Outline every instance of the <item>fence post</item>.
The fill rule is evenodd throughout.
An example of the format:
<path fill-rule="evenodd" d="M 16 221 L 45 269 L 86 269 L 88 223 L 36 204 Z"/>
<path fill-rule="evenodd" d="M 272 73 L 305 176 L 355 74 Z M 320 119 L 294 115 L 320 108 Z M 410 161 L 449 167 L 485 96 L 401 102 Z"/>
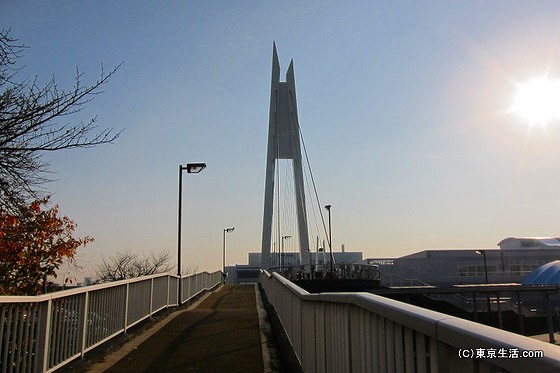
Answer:
<path fill-rule="evenodd" d="M 169 299 L 170 282 L 170 275 L 168 275 L 167 278 L 167 289 L 166 304 L 166 308 L 168 308 L 170 304 L 169 305 L 170 297 Z"/>
<path fill-rule="evenodd" d="M 128 317 L 129 297 L 129 283 L 126 284 L 125 298 L 124 317 L 124 323 L 123 332 L 126 333 L 127 331 L 128 321 Z"/>
<path fill-rule="evenodd" d="M 151 278 L 150 287 L 150 307 L 149 312 L 150 318 L 152 317 L 153 309 L 153 302 L 154 284 L 154 278 Z"/>
<path fill-rule="evenodd" d="M 87 340 L 87 323 L 88 319 L 89 297 L 89 291 L 86 291 L 84 299 L 83 309 L 82 322 L 83 322 L 82 329 L 82 336 L 81 351 L 81 355 L 82 359 L 84 357 Z"/>
<path fill-rule="evenodd" d="M 38 356 L 36 362 L 37 366 L 35 371 L 43 372 L 48 369 L 48 363 L 50 343 L 50 335 L 52 307 L 52 299 L 49 299 L 48 301 L 41 303 L 40 312 L 39 326 L 38 331 L 38 336 L 41 336 L 38 343 Z"/>

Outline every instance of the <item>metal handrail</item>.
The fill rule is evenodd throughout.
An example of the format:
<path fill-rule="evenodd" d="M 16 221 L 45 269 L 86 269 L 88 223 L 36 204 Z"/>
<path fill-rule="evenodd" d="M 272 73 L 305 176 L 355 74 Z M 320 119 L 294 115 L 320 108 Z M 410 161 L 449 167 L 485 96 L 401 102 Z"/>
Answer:
<path fill-rule="evenodd" d="M 327 293 L 311 294 L 279 275 L 262 271 L 260 277 L 260 282 L 269 301 L 273 305 L 294 350 L 305 372 L 402 371 L 437 372 L 460 371 L 466 372 L 491 371 L 492 367 L 504 368 L 512 372 L 536 371 L 541 372 L 556 372 L 560 370 L 560 349 L 556 346 L 516 334 L 369 293 Z M 535 358 L 521 358 L 524 353 L 535 354 Z"/>
<path fill-rule="evenodd" d="M 0 372 L 51 372 L 61 367 L 128 329 L 164 309 L 181 304 L 203 291 L 210 289 L 221 283 L 223 276 L 221 270 L 213 273 L 204 272 L 188 276 L 179 277 L 171 274 L 160 274 L 66 290 L 37 296 L 0 296 Z M 179 281 L 183 282 L 183 291 L 179 299 Z"/>
<path fill-rule="evenodd" d="M 154 274 L 130 279 L 122 280 L 79 287 L 32 296 L 0 296 L 0 303 L 38 302 L 53 299 L 61 298 L 76 294 L 109 288 L 121 285 L 144 281 L 147 279 L 156 278 L 167 276 L 178 278 L 178 276 L 169 274 Z M 182 277 L 188 277 L 187 275 Z"/>

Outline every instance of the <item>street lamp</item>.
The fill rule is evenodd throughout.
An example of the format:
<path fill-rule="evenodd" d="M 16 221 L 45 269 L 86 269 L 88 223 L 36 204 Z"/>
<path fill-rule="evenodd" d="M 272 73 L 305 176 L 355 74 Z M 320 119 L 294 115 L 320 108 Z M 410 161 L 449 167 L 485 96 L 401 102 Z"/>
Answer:
<path fill-rule="evenodd" d="M 485 283 L 488 284 L 488 275 L 487 266 L 486 251 L 484 250 L 476 250 L 475 252 L 479 255 L 483 255 L 484 268 L 485 278 Z"/>
<path fill-rule="evenodd" d="M 222 260 L 223 266 L 222 264 L 223 281 L 225 285 L 226 280 L 225 263 L 226 243 L 226 233 L 230 233 L 230 232 L 234 231 L 235 227 L 230 227 L 232 228 L 227 228 L 223 229 L 223 251 Z"/>
<path fill-rule="evenodd" d="M 325 208 L 328 212 L 329 228 L 329 236 L 328 240 L 330 255 L 330 264 L 329 269 L 330 277 L 333 278 L 333 260 L 332 245 L 332 237 L 331 216 L 331 205 L 326 205 Z"/>
<path fill-rule="evenodd" d="M 280 270 L 282 271 L 283 268 L 282 268 L 285 261 L 284 250 L 284 240 L 292 237 L 290 236 L 292 235 L 284 235 L 286 236 L 282 236 L 281 245 L 280 263 Z"/>
<path fill-rule="evenodd" d="M 487 265 L 486 250 L 476 250 L 475 253 L 479 255 L 483 255 L 484 270 L 485 276 L 485 283 L 488 284 L 488 276 Z M 487 302 L 488 311 L 490 312 L 491 310 L 490 298 L 488 292 L 486 292 Z"/>
<path fill-rule="evenodd" d="M 178 305 L 182 304 L 181 303 L 182 289 L 182 282 L 181 275 L 182 277 L 181 260 L 181 238 L 182 216 L 182 171 L 186 170 L 188 174 L 189 173 L 198 173 L 202 171 L 206 167 L 206 163 L 189 163 L 185 166 L 179 165 L 179 177 L 178 218 L 178 256 L 177 254 L 178 261 L 178 265 L 177 274 L 179 278 L 178 295 Z"/>

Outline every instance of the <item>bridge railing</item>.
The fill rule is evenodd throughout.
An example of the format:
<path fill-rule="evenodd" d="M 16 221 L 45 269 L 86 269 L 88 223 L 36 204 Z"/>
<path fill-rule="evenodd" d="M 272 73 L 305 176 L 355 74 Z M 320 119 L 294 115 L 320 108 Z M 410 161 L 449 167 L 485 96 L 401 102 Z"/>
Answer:
<path fill-rule="evenodd" d="M 204 290 L 210 289 L 220 283 L 223 277 L 221 272 L 208 273 L 204 272 L 180 278 L 167 274 L 161 274 L 68 290 L 36 296 L 0 296 L 0 372 L 36 372 L 53 371 L 121 333 L 159 311 L 172 306 L 177 306 L 179 280 L 183 281 L 181 304 Z"/>
<path fill-rule="evenodd" d="M 274 306 L 288 337 L 305 372 L 492 372 L 497 371 L 524 372 L 560 372 L 560 347 L 473 322 L 368 293 L 330 293 L 310 294 L 278 274 L 262 271 L 260 277 L 260 282 L 270 303 Z"/>

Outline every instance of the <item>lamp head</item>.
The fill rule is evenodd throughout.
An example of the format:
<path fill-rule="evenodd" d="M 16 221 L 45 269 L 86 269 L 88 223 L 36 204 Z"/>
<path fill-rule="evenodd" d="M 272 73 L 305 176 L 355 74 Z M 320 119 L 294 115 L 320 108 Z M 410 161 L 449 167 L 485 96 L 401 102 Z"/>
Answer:
<path fill-rule="evenodd" d="M 201 172 L 205 167 L 206 169 L 206 164 L 204 163 L 188 163 L 185 168 L 187 171 L 187 173 L 197 173 Z"/>

